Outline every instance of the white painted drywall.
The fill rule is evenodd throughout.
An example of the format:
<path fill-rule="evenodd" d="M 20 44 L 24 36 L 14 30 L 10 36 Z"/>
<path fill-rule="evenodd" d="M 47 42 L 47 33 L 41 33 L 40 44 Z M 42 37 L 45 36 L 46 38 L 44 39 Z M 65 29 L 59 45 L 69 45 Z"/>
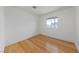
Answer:
<path fill-rule="evenodd" d="M 17 7 L 6 7 L 5 10 L 5 28 L 6 34 L 5 32 L 6 38 L 6 42 L 5 40 L 6 45 L 9 45 L 14 43 L 28 38 L 37 34 L 38 34 L 37 31 L 37 19 L 38 17 L 37 16 L 26 11 L 22 9 L 20 9 Z"/>
<path fill-rule="evenodd" d="M 79 22 L 78 18 L 79 20 L 78 14 L 79 16 L 79 8 L 78 6 L 76 10 L 77 10 L 76 12 L 74 7 L 69 7 L 63 8 L 54 12 L 53 12 L 46 14 L 37 16 L 34 14 L 30 13 L 25 10 L 15 7 L 5 7 L 5 12 L 4 12 L 5 14 L 3 15 L 3 7 L 0 7 L 0 24 L 3 24 L 4 17 L 5 15 L 5 37 L 6 35 L 5 39 L 6 37 L 5 42 L 5 44 L 8 45 L 12 44 L 17 42 L 28 38 L 37 34 L 42 34 L 57 38 L 61 38 L 59 39 L 72 42 L 78 43 L 76 44 L 79 48 L 79 38 L 78 34 L 79 35 L 78 31 L 79 31 L 79 24 L 78 22 Z M 46 18 L 52 17 L 53 16 L 58 16 L 60 18 L 59 21 L 58 25 L 58 29 L 50 29 L 46 27 Z M 3 47 L 2 45 L 4 44 L 2 43 L 4 42 L 0 41 L 1 47 Z M 3 29 L 1 25 L 0 28 L 1 28 L 0 31 L 3 32 Z M 76 14 L 77 15 L 77 23 L 76 20 Z M 3 48 L 0 48 L 0 50 L 3 50 Z M 76 27 L 76 22 L 77 24 L 77 30 Z M 76 33 L 77 31 L 77 35 L 76 37 Z M 77 36 L 77 41 L 76 39 Z"/>
<path fill-rule="evenodd" d="M 79 52 L 79 7 L 76 7 L 76 20 L 77 18 L 76 23 L 76 27 L 77 31 L 76 29 L 77 36 L 77 38 L 76 42 L 75 42 L 78 50 Z"/>
<path fill-rule="evenodd" d="M 76 26 L 75 21 L 76 23 L 75 12 L 75 8 L 73 7 L 67 7 L 63 8 L 54 12 L 49 13 L 41 16 L 40 19 L 40 33 L 46 35 L 57 38 L 67 41 L 74 42 L 76 38 L 76 31 L 75 26 L 76 28 L 75 24 Z M 47 28 L 46 23 L 46 19 L 50 17 L 54 17 L 52 16 L 58 16 L 59 18 L 58 28 L 57 29 L 53 29 Z"/>
<path fill-rule="evenodd" d="M 0 52 L 3 52 L 4 50 L 4 7 L 1 7 L 0 5 Z"/>

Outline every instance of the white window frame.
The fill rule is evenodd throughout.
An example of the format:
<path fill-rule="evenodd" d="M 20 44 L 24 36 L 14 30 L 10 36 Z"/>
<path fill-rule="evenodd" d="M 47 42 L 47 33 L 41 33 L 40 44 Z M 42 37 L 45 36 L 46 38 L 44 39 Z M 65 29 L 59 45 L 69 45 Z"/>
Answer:
<path fill-rule="evenodd" d="M 50 17 L 52 18 L 48 18 L 46 21 L 47 27 L 50 28 L 58 28 L 58 22 L 59 18 L 57 17 Z"/>

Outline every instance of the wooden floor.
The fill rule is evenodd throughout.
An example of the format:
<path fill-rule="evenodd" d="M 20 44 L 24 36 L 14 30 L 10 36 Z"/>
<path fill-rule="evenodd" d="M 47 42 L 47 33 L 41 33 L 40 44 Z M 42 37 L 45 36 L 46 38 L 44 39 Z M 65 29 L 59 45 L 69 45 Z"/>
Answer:
<path fill-rule="evenodd" d="M 57 39 L 53 38 L 43 35 L 39 35 L 35 36 L 26 40 L 13 44 L 9 46 L 5 47 L 5 53 L 51 53 L 55 52 L 56 53 L 65 53 L 63 52 L 68 53 L 73 53 L 77 52 L 76 48 L 74 44 L 74 43 L 64 41 Z"/>

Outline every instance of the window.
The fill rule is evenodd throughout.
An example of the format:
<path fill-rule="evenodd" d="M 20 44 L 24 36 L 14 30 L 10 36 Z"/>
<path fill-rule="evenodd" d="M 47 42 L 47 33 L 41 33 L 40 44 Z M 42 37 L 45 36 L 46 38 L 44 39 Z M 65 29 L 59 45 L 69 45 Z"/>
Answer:
<path fill-rule="evenodd" d="M 47 27 L 52 28 L 57 28 L 58 26 L 58 19 L 60 18 L 56 17 L 51 17 L 53 18 L 48 18 L 46 21 Z"/>

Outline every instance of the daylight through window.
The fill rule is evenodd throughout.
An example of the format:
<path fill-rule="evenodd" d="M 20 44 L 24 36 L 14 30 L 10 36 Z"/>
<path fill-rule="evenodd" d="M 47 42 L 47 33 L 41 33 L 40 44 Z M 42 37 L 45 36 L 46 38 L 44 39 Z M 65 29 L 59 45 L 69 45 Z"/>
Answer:
<path fill-rule="evenodd" d="M 58 19 L 60 18 L 56 17 L 51 17 L 53 18 L 48 18 L 46 21 L 47 27 L 52 28 L 57 28 L 58 26 Z"/>

